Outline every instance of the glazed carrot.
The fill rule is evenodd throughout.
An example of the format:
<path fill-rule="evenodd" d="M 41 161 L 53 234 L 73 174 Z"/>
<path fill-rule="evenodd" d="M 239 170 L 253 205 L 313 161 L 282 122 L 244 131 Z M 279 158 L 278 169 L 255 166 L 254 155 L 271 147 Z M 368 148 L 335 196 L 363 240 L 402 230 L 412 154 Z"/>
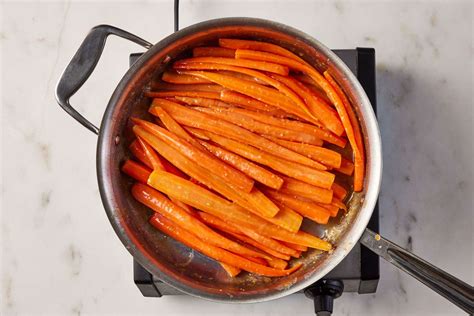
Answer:
<path fill-rule="evenodd" d="M 231 71 L 227 70 L 217 70 L 216 72 L 221 74 L 230 75 L 252 82 L 264 85 L 268 85 L 269 84 L 255 77 L 241 73 Z"/>
<path fill-rule="evenodd" d="M 332 202 L 330 203 L 335 206 L 336 206 L 340 209 L 342 209 L 346 211 L 347 211 L 347 207 L 341 200 L 337 198 L 333 198 Z"/>
<path fill-rule="evenodd" d="M 277 64 L 265 62 L 250 60 L 240 60 L 232 58 L 214 57 L 196 57 L 194 58 L 184 59 L 177 61 L 173 64 L 173 68 L 179 68 L 184 65 L 202 63 L 212 63 L 226 65 L 235 66 L 244 68 L 248 68 L 282 75 L 287 76 L 289 72 L 288 67 Z"/>
<path fill-rule="evenodd" d="M 333 191 L 329 189 L 325 189 L 311 185 L 307 183 L 291 178 L 282 176 L 284 183 L 280 190 L 281 192 L 286 193 L 292 195 L 297 195 L 308 198 L 316 202 L 323 203 L 331 203 L 333 196 Z"/>
<path fill-rule="evenodd" d="M 137 140 L 146 156 L 148 161 L 150 161 L 151 164 L 154 170 L 164 170 L 164 167 L 160 159 L 156 153 L 150 145 L 145 141 L 139 137 L 137 137 Z"/>
<path fill-rule="evenodd" d="M 181 84 L 206 84 L 210 83 L 210 81 L 192 76 L 181 74 L 179 74 L 173 71 L 165 71 L 162 76 L 162 81 L 170 83 Z"/>
<path fill-rule="evenodd" d="M 224 149 L 206 142 L 201 142 L 201 144 L 217 157 L 221 159 L 229 164 L 233 166 L 255 180 L 271 188 L 278 189 L 282 186 L 283 182 L 282 178 L 267 170 L 249 161 L 242 157 Z"/>
<path fill-rule="evenodd" d="M 181 97 L 177 96 L 179 97 L 175 97 L 175 99 L 184 103 L 191 106 L 213 107 L 222 107 L 227 108 L 225 107 L 229 107 L 233 106 L 229 104 L 219 100 L 202 98 Z"/>
<path fill-rule="evenodd" d="M 298 265 L 286 270 L 280 270 L 257 264 L 245 258 L 204 242 L 194 235 L 176 225 L 172 222 L 159 214 L 155 214 L 150 221 L 152 225 L 171 237 L 196 250 L 216 260 L 247 271 L 258 274 L 268 276 L 283 276 L 288 275 L 299 269 L 302 265 Z"/>
<path fill-rule="evenodd" d="M 320 144 L 320 140 L 311 134 L 306 134 L 302 132 L 297 132 L 289 129 L 281 128 L 276 126 L 263 123 L 245 115 L 240 114 L 225 108 L 196 108 L 196 110 L 227 121 L 241 127 L 261 135 L 266 135 L 281 139 L 312 144 Z M 322 170 L 326 169 L 322 164 L 314 162 L 311 166 Z"/>
<path fill-rule="evenodd" d="M 346 141 L 342 138 L 335 135 L 331 132 L 323 128 L 309 124 L 292 120 L 280 118 L 273 117 L 268 115 L 264 113 L 259 113 L 243 109 L 232 108 L 228 108 L 227 111 L 242 114 L 261 122 L 283 128 L 290 129 L 294 131 L 313 135 L 317 138 L 334 144 L 340 147 L 345 147 Z M 225 90 L 221 93 L 221 97 L 227 91 L 229 90 Z"/>
<path fill-rule="evenodd" d="M 236 50 L 227 48 L 219 47 L 197 47 L 193 49 L 193 57 L 221 57 L 234 58 L 235 56 L 235 51 Z"/>
<path fill-rule="evenodd" d="M 199 215 L 203 220 L 205 222 L 212 226 L 213 225 L 226 232 L 230 233 L 243 234 L 259 243 L 276 251 L 283 254 L 292 256 L 298 254 L 295 250 L 284 245 L 277 241 L 259 234 L 253 230 L 246 227 L 238 226 L 234 224 L 225 222 L 214 216 L 200 211 Z"/>
<path fill-rule="evenodd" d="M 268 266 L 268 262 L 265 259 L 257 257 L 243 256 L 247 259 L 256 263 L 263 265 Z"/>
<path fill-rule="evenodd" d="M 180 153 L 204 168 L 220 177 L 227 183 L 234 185 L 240 189 L 244 190 L 246 192 L 250 192 L 253 187 L 253 180 L 251 179 L 241 172 L 231 167 L 207 152 L 202 150 L 183 139 L 156 125 L 147 121 L 138 119 L 134 119 L 134 122 L 148 131 L 180 152 Z"/>
<path fill-rule="evenodd" d="M 204 224 L 195 217 L 192 216 L 184 210 L 170 201 L 163 195 L 157 191 L 146 185 L 137 183 L 132 188 L 132 194 L 136 200 L 175 223 L 187 231 L 191 231 L 202 240 L 213 245 L 239 254 L 260 257 L 260 253 L 247 248 L 222 236 L 211 229 Z"/>
<path fill-rule="evenodd" d="M 344 174 L 349 175 L 349 176 L 353 174 L 355 167 L 355 165 L 350 161 L 344 158 L 342 158 L 341 162 L 341 166 L 338 168 L 336 168 L 334 169 Z"/>
<path fill-rule="evenodd" d="M 301 231 L 294 233 L 281 228 L 271 223 L 264 219 L 259 217 L 236 205 L 189 181 L 166 172 L 159 172 L 155 178 L 151 174 L 152 182 L 152 186 L 156 189 L 170 196 L 177 198 L 185 203 L 205 212 L 216 216 L 226 221 L 251 228 L 262 235 L 276 239 L 281 241 L 285 241 L 327 251 L 332 248 L 331 244 L 314 236 Z"/>
<path fill-rule="evenodd" d="M 333 87 L 336 93 L 342 101 L 343 105 L 341 106 L 335 104 L 341 118 L 341 119 L 345 125 L 346 133 L 353 149 L 354 159 L 354 191 L 358 192 L 362 190 L 365 170 L 365 154 L 362 136 L 357 118 L 348 99 L 340 87 L 332 77 L 328 71 L 324 71 L 324 76 L 332 87 Z"/>
<path fill-rule="evenodd" d="M 281 242 L 284 244 L 293 249 L 303 252 L 307 251 L 308 249 L 307 247 L 296 244 L 291 243 L 287 242 Z"/>
<path fill-rule="evenodd" d="M 132 153 L 137 159 L 148 167 L 148 168 L 153 169 L 153 166 L 144 152 L 141 146 L 138 142 L 138 140 L 134 140 L 130 145 L 129 148 Z"/>
<path fill-rule="evenodd" d="M 327 224 L 330 214 L 328 210 L 319 205 L 315 203 L 300 200 L 295 197 L 279 192 L 272 190 L 265 190 L 265 193 L 275 200 L 277 202 L 287 206 L 291 208 L 295 211 L 308 218 L 320 224 Z"/>
<path fill-rule="evenodd" d="M 196 91 L 157 91 L 159 92 L 153 91 L 145 91 L 144 94 L 145 96 L 153 98 L 166 98 L 171 97 L 173 98 L 177 96 L 194 97 L 200 97 L 212 99 L 220 99 L 220 93 L 218 92 Z"/>
<path fill-rule="evenodd" d="M 275 75 L 272 75 L 272 77 L 288 86 L 290 88 L 299 96 L 301 97 L 308 106 L 310 112 L 327 128 L 331 131 L 340 136 L 344 130 L 344 129 L 338 117 L 336 112 L 323 100 L 318 98 L 306 87 L 295 79 L 291 77 L 287 77 Z"/>
<path fill-rule="evenodd" d="M 300 154 L 294 152 L 265 138 L 255 134 L 234 124 L 220 120 L 216 120 L 211 116 L 207 114 L 187 108 L 178 104 L 167 104 L 161 106 L 177 121 L 181 124 L 188 126 L 197 128 L 212 132 L 249 144 L 274 155 L 288 160 L 306 165 L 314 165 L 314 161 Z"/>
<path fill-rule="evenodd" d="M 151 174 L 151 170 L 129 159 L 125 161 L 125 162 L 122 166 L 121 170 L 126 174 L 138 181 L 146 184 L 149 176 Z"/>
<path fill-rule="evenodd" d="M 271 140 L 289 149 L 304 155 L 311 159 L 315 160 L 329 167 L 334 168 L 341 168 L 342 156 L 337 152 L 329 149 L 314 145 L 295 142 L 285 140 L 271 137 Z"/>
<path fill-rule="evenodd" d="M 336 217 L 338 213 L 339 209 L 339 207 L 335 205 L 331 204 L 320 204 L 318 205 L 324 208 L 329 212 L 331 217 Z"/>
<path fill-rule="evenodd" d="M 334 182 L 331 188 L 332 189 L 334 193 L 334 197 L 336 197 L 339 199 L 344 200 L 347 195 L 347 191 L 344 187 L 339 184 L 335 182 Z"/>
<path fill-rule="evenodd" d="M 241 271 L 242 270 L 238 268 L 224 263 L 223 262 L 219 262 L 219 263 L 221 266 L 226 272 L 230 277 L 234 277 L 238 275 Z"/>
<path fill-rule="evenodd" d="M 221 92 L 220 97 L 222 101 L 229 103 L 235 104 L 244 108 L 256 111 L 260 111 L 272 113 L 281 113 L 282 110 L 270 105 L 243 94 L 230 90 L 225 89 Z"/>
<path fill-rule="evenodd" d="M 193 92 L 197 91 L 208 92 L 217 92 L 219 93 L 224 89 L 220 86 L 212 83 L 206 84 L 177 84 L 162 82 L 155 82 L 152 87 L 153 90 L 162 91 L 188 91 Z"/>
<path fill-rule="evenodd" d="M 293 162 L 285 160 L 257 149 L 248 145 L 237 142 L 228 138 L 217 135 L 213 133 L 207 132 L 206 135 L 213 141 L 228 150 L 244 157 L 248 159 L 267 166 L 279 172 L 288 176 L 305 182 L 317 186 L 324 188 L 329 189 L 334 181 L 335 177 L 334 175 L 328 172 L 319 170 L 302 165 L 297 164 Z"/>

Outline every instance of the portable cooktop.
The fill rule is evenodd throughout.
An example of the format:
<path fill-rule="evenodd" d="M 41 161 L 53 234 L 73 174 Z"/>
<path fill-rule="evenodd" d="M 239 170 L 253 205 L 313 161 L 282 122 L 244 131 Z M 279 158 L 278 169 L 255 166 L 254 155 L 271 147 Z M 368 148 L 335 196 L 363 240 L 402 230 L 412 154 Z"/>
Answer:
<path fill-rule="evenodd" d="M 339 265 L 319 281 L 295 295 L 305 294 L 309 298 L 314 300 L 315 313 L 319 315 L 331 315 L 333 308 L 333 300 L 341 296 L 343 292 L 356 292 L 360 294 L 372 293 L 376 292 L 379 279 L 379 257 L 368 249 L 358 243 Z M 371 48 L 358 48 L 354 49 L 333 50 L 346 64 L 357 77 L 369 98 L 376 113 L 376 89 L 375 66 L 375 50 Z M 185 294 L 162 282 L 134 261 L 133 267 L 134 275 L 134 281 L 144 297 L 160 297 L 166 295 L 180 295 Z M 367 227 L 374 231 L 379 231 L 379 209 L 377 204 Z M 140 57 L 142 53 L 130 54 L 130 65 L 134 63 L 136 59 Z"/>

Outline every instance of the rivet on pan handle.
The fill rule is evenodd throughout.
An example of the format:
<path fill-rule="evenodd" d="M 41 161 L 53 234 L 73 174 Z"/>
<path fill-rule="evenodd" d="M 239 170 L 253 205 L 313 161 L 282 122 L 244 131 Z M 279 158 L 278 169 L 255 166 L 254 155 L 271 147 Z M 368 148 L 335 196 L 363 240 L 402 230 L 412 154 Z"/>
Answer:
<path fill-rule="evenodd" d="M 107 25 L 100 25 L 93 28 L 86 37 L 69 64 L 64 71 L 56 87 L 56 99 L 59 105 L 70 115 L 93 133 L 98 134 L 99 129 L 70 105 L 69 100 L 81 87 L 87 80 L 95 68 L 100 58 L 105 45 L 106 40 L 109 35 L 115 35 L 127 39 L 140 45 L 148 49 L 152 47 L 152 44 L 137 36 L 113 26 Z"/>
<path fill-rule="evenodd" d="M 424 284 L 456 305 L 471 315 L 474 313 L 474 308 L 473 304 L 474 296 L 474 292 L 473 287 L 460 280 L 448 273 L 436 267 L 424 260 L 384 238 L 367 228 L 360 240 L 361 243 L 375 253 L 400 269 L 414 277 Z"/>

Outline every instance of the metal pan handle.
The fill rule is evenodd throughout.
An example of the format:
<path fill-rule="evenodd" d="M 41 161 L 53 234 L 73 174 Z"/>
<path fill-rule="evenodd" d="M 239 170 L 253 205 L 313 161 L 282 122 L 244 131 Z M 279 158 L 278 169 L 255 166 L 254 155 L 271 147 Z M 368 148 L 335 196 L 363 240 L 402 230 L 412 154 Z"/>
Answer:
<path fill-rule="evenodd" d="M 474 313 L 474 291 L 473 287 L 460 280 L 448 273 L 434 266 L 406 250 L 384 238 L 367 228 L 361 238 L 360 242 L 365 246 L 375 253 L 400 269 L 414 277 L 436 292 L 444 297 L 471 315 Z"/>
<path fill-rule="evenodd" d="M 115 35 L 127 39 L 140 45 L 148 49 L 152 47 L 152 44 L 137 36 L 113 26 L 107 25 L 100 25 L 93 28 L 87 36 L 64 71 L 56 87 L 56 99 L 59 105 L 71 116 L 85 127 L 97 135 L 100 130 L 70 105 L 69 100 L 81 87 L 87 80 L 95 68 L 100 58 L 105 45 L 106 40 L 109 35 Z"/>

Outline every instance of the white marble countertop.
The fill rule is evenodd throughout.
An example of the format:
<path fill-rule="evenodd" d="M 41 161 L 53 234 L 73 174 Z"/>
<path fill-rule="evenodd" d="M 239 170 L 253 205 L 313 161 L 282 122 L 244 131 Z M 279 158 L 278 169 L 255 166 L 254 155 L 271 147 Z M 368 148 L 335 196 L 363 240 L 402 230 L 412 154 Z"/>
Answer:
<path fill-rule="evenodd" d="M 0 9 L 2 23 L 0 35 L 2 112 L 1 257 L 1 288 L 0 311 L 1 315 L 98 315 L 312 315 L 312 302 L 302 296 L 293 296 L 264 304 L 250 305 L 215 304 L 184 296 L 155 299 L 142 297 L 132 281 L 132 259 L 113 231 L 103 210 L 98 191 L 95 168 L 96 137 L 71 119 L 55 104 L 54 93 L 56 81 L 90 28 L 101 23 L 113 24 L 155 42 L 172 32 L 172 0 L 163 1 L 41 2 L 1 2 Z M 473 2 L 347 1 L 200 1 L 183 0 L 181 4 L 181 25 L 185 26 L 203 20 L 226 16 L 251 16 L 275 20 L 305 31 L 332 48 L 375 47 L 377 56 L 377 93 L 384 154 L 384 176 L 380 201 L 382 234 L 468 282 L 473 283 L 473 45 Z M 335 315 L 462 315 L 460 310 L 424 286 L 383 261 L 378 292 L 372 295 L 345 294 L 335 302 Z M 141 50 L 136 46 L 116 38 L 111 38 L 100 63 L 92 77 L 72 101 L 86 117 L 98 123 L 110 95 L 128 66 L 128 54 Z"/>

